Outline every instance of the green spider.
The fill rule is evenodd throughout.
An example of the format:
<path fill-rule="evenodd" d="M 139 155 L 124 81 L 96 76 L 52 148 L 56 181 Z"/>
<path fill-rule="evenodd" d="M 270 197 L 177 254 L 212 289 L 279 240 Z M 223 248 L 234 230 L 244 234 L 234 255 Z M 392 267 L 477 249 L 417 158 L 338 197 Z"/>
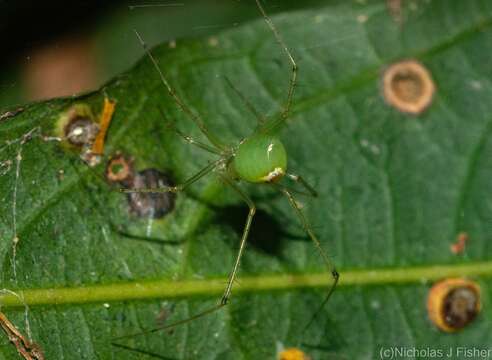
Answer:
<path fill-rule="evenodd" d="M 306 182 L 301 176 L 293 174 L 287 172 L 287 154 L 284 146 L 275 134 L 280 125 L 288 118 L 290 111 L 296 83 L 298 68 L 292 55 L 270 18 L 266 13 L 259 0 L 256 0 L 257 7 L 291 64 L 292 70 L 286 101 L 282 111 L 278 117 L 268 120 L 261 116 L 239 91 L 232 84 L 226 77 L 228 83 L 258 120 L 258 126 L 253 133 L 232 147 L 224 144 L 208 130 L 200 116 L 196 114 L 183 102 L 169 83 L 140 35 L 135 31 L 140 42 L 157 71 L 169 95 L 173 98 L 177 105 L 199 128 L 210 144 L 198 141 L 176 129 L 174 131 L 187 142 L 219 157 L 180 185 L 170 187 L 141 189 L 122 189 L 123 192 L 158 193 L 171 192 L 175 193 L 182 191 L 190 185 L 212 172 L 216 173 L 245 201 L 249 208 L 249 212 L 243 232 L 238 253 L 231 272 L 223 295 L 219 303 L 213 307 L 184 320 L 145 332 L 158 331 L 176 326 L 218 310 L 228 303 L 252 223 L 257 208 L 252 200 L 238 185 L 241 180 L 251 183 L 271 185 L 279 189 L 286 197 L 299 218 L 304 229 L 318 250 L 333 279 L 328 293 L 320 308 L 324 306 L 334 291 L 339 279 L 339 274 L 321 246 L 308 221 L 301 210 L 289 189 L 279 184 L 279 180 L 286 177 L 298 183 L 305 188 L 311 196 L 317 196 L 315 189 Z"/>

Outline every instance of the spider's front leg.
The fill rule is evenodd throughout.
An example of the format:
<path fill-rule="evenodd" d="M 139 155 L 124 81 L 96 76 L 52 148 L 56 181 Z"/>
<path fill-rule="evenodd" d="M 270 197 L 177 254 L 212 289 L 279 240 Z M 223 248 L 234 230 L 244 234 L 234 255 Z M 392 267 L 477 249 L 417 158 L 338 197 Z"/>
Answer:
<path fill-rule="evenodd" d="M 176 193 L 183 190 L 190 185 L 194 183 L 214 170 L 225 160 L 221 158 L 209 164 L 194 175 L 181 184 L 173 186 L 169 186 L 156 188 L 132 188 L 126 189 L 124 188 L 120 189 L 121 192 L 126 193 Z"/>

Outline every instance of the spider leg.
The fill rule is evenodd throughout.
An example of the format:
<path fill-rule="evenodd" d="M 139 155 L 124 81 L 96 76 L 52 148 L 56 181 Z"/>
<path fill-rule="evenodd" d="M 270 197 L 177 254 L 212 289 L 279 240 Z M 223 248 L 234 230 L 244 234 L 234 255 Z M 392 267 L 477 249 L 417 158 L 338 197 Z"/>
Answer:
<path fill-rule="evenodd" d="M 258 124 L 259 125 L 263 125 L 265 122 L 265 117 L 260 114 L 249 101 L 239 90 L 239 89 L 234 86 L 231 81 L 227 76 L 224 76 L 225 80 L 228 85 L 238 96 L 243 102 L 250 112 L 256 117 Z"/>
<path fill-rule="evenodd" d="M 308 192 L 301 190 L 296 189 L 292 187 L 281 184 L 275 183 L 270 183 L 272 184 L 268 184 L 280 190 L 282 189 L 286 189 L 290 191 L 292 194 L 296 194 L 304 196 L 312 196 L 312 194 Z"/>
<path fill-rule="evenodd" d="M 112 342 L 114 343 L 111 344 L 116 347 L 124 350 L 141 354 L 144 356 L 151 357 L 163 360 L 176 360 L 175 358 L 171 358 L 167 357 L 148 351 L 136 348 L 121 344 Z"/>
<path fill-rule="evenodd" d="M 184 139 L 187 143 L 198 147 L 208 152 L 218 155 L 222 155 L 222 152 L 215 147 L 209 145 L 199 141 L 188 135 L 182 132 L 178 129 L 177 128 L 173 122 L 168 120 L 165 115 L 161 108 L 159 106 L 159 111 L 161 112 L 161 116 L 165 119 L 167 123 L 167 127 L 172 130 L 179 136 Z"/>
<path fill-rule="evenodd" d="M 182 320 L 175 322 L 171 324 L 147 330 L 141 331 L 137 333 L 130 334 L 117 337 L 113 338 L 112 345 L 117 347 L 121 345 L 113 341 L 117 340 L 148 334 L 166 330 L 182 325 L 204 316 L 213 313 L 225 305 L 220 303 L 208 309 L 197 314 Z"/>
<path fill-rule="evenodd" d="M 236 277 L 240 262 L 246 243 L 253 218 L 256 210 L 256 206 L 249 196 L 234 183 L 233 180 L 223 174 L 221 178 L 237 192 L 249 206 L 249 212 L 243 232 L 239 249 L 233 268 L 231 272 L 223 295 L 219 303 L 214 306 L 203 311 L 188 318 L 175 322 L 171 324 L 132 334 L 122 336 L 114 338 L 113 341 L 115 340 L 147 334 L 173 328 L 179 326 L 212 313 L 227 305 L 229 299 L 231 294 L 232 287 Z M 120 344 L 112 342 L 114 346 L 120 346 Z"/>
<path fill-rule="evenodd" d="M 150 59 L 159 74 L 160 78 L 162 82 L 166 88 L 169 94 L 175 101 L 179 108 L 193 121 L 199 127 L 201 131 L 210 142 L 212 144 L 219 149 L 225 150 L 225 146 L 208 130 L 203 121 L 201 117 L 193 112 L 181 99 L 176 92 L 171 86 L 163 72 L 158 65 L 157 61 L 148 48 L 142 37 L 140 35 L 135 29 L 134 31 L 140 43 Z"/>
<path fill-rule="evenodd" d="M 298 183 L 306 189 L 304 190 L 307 190 L 311 196 L 316 197 L 318 196 L 318 194 L 316 190 L 300 176 L 301 175 L 287 173 L 286 176 L 292 180 Z"/>
<path fill-rule="evenodd" d="M 181 184 L 174 186 L 155 188 L 146 188 L 120 189 L 121 192 L 126 193 L 165 193 L 169 192 L 174 193 L 182 191 L 187 187 L 197 181 L 211 172 L 217 168 L 225 159 L 221 158 L 209 164 L 198 172 L 185 181 Z"/>
<path fill-rule="evenodd" d="M 226 176 L 222 176 L 222 178 L 229 186 L 238 193 L 247 204 L 249 208 L 249 211 L 246 222 L 243 232 L 237 256 L 232 270 L 229 277 L 226 289 L 223 296 L 221 300 L 221 305 L 226 305 L 228 301 L 231 294 L 233 283 L 237 275 L 237 272 L 239 268 L 240 262 L 246 243 L 249 233 L 252 221 L 256 211 L 256 207 L 254 203 L 250 197 L 232 180 Z"/>
<path fill-rule="evenodd" d="M 323 308 L 330 298 L 334 291 L 338 283 L 339 279 L 339 274 L 334 265 L 325 252 L 322 248 L 320 243 L 313 231 L 311 226 L 304 215 L 302 211 L 296 202 L 292 194 L 286 189 L 282 187 L 281 191 L 287 198 L 290 204 L 296 213 L 300 220 L 304 229 L 313 242 L 315 246 L 320 254 L 325 264 L 333 279 L 333 283 L 330 287 L 327 295 L 318 309 L 314 313 L 311 319 L 308 323 L 305 328 L 308 328 L 314 320 L 318 314 Z"/>
<path fill-rule="evenodd" d="M 261 4 L 260 0 L 256 0 L 257 5 L 264 19 L 268 25 L 275 36 L 276 40 L 281 47 L 285 53 L 288 59 L 291 64 L 291 75 L 286 101 L 283 109 L 279 117 L 267 125 L 266 131 L 274 130 L 278 126 L 282 123 L 288 118 L 296 85 L 297 81 L 297 77 L 298 67 L 295 60 L 283 39 L 270 18 L 266 13 L 262 5 Z"/>
<path fill-rule="evenodd" d="M 221 151 L 216 149 L 216 148 L 202 142 L 201 142 L 186 134 L 185 134 L 178 129 L 173 127 L 173 131 L 189 144 L 193 145 L 213 154 L 220 155 L 222 154 Z"/>

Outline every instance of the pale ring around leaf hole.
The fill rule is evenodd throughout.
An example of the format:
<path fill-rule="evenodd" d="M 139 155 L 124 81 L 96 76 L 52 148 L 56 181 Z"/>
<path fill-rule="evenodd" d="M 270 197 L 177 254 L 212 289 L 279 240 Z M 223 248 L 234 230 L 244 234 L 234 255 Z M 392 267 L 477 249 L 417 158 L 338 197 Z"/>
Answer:
<path fill-rule="evenodd" d="M 402 112 L 418 115 L 428 108 L 432 101 L 436 88 L 429 71 L 419 62 L 415 60 L 409 59 L 395 63 L 386 68 L 382 76 L 383 95 L 387 103 Z"/>
<path fill-rule="evenodd" d="M 428 316 L 432 323 L 442 331 L 450 333 L 458 331 L 466 327 L 474 320 L 481 310 L 481 292 L 478 284 L 470 280 L 462 278 L 448 278 L 435 283 L 429 291 L 427 301 Z"/>

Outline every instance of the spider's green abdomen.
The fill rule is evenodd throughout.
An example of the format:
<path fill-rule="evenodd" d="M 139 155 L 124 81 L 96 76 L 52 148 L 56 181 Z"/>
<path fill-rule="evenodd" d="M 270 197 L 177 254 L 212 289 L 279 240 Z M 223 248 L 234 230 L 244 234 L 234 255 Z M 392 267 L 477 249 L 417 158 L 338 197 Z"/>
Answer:
<path fill-rule="evenodd" d="M 236 152 L 233 162 L 234 171 L 239 178 L 253 183 L 272 182 L 282 177 L 285 173 L 287 166 L 287 155 L 284 147 L 280 140 L 275 137 L 261 134 L 250 137 L 240 144 Z"/>

